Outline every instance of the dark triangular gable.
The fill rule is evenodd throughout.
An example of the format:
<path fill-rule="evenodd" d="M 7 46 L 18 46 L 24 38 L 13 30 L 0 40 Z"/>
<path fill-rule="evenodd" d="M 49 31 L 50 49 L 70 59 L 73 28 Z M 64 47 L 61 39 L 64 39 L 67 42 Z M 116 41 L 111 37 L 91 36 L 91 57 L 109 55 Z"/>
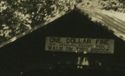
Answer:
<path fill-rule="evenodd" d="M 0 64 L 3 65 L 5 64 L 12 69 L 15 69 L 16 71 L 17 67 L 19 71 L 22 70 L 26 70 L 26 66 L 28 68 L 36 68 L 34 67 L 45 68 L 40 64 L 47 64 L 52 62 L 52 64 L 56 64 L 57 61 L 62 59 L 62 61 L 68 58 L 71 62 L 72 63 L 74 64 L 75 63 L 74 59 L 75 60 L 77 56 L 73 53 L 69 54 L 65 53 L 61 54 L 60 52 L 57 56 L 58 57 L 52 57 L 56 54 L 54 53 L 48 53 L 44 51 L 45 37 L 49 36 L 66 37 L 74 37 L 78 38 L 80 37 L 95 38 L 114 39 L 115 41 L 115 53 L 112 55 L 104 55 L 106 56 L 101 55 L 89 55 L 91 59 L 91 56 L 95 59 L 100 60 L 100 57 L 102 58 L 101 61 L 108 65 L 109 66 L 113 64 L 115 62 L 124 60 L 125 54 L 124 50 L 125 48 L 125 42 L 122 40 L 118 38 L 110 31 L 105 27 L 100 25 L 101 24 L 91 22 L 89 18 L 76 11 L 73 11 L 55 21 L 31 33 L 24 37 L 19 39 L 16 41 L 5 46 L 0 49 L 0 59 L 2 60 Z M 12 67 L 14 66 L 15 68 Z M 116 62 L 115 64 L 117 64 Z"/>

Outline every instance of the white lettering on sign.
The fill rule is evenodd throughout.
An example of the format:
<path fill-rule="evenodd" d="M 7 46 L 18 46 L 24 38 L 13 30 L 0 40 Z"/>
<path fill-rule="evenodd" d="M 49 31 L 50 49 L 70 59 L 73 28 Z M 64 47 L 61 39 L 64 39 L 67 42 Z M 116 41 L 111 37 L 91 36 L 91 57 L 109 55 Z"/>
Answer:
<path fill-rule="evenodd" d="M 114 40 L 112 39 L 101 39 L 85 38 L 74 38 L 66 37 L 68 38 L 62 37 L 46 37 L 45 45 L 45 49 L 46 51 L 61 52 L 76 52 L 91 53 L 100 53 L 109 54 L 113 54 L 114 52 Z"/>

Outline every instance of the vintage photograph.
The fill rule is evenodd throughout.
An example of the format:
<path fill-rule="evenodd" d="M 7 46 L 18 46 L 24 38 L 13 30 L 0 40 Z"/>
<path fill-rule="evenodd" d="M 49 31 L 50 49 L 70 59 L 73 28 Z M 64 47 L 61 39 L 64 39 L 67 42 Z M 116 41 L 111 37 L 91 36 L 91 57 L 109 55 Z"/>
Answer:
<path fill-rule="evenodd" d="M 0 76 L 60 76 L 58 75 L 65 76 L 91 76 L 104 75 L 115 76 L 112 74 L 118 75 L 125 72 L 125 14 L 125 0 L 0 0 Z"/>

